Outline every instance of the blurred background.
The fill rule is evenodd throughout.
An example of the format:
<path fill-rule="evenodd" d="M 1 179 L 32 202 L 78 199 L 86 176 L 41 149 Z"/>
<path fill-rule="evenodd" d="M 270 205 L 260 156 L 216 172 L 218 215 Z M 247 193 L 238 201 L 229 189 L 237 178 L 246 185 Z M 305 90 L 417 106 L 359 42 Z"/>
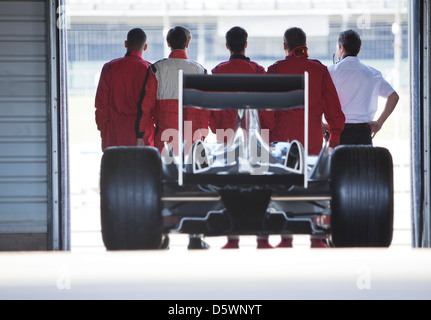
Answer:
<path fill-rule="evenodd" d="M 171 26 L 182 25 L 191 29 L 193 37 L 188 53 L 189 58 L 197 61 L 209 70 L 230 57 L 225 47 L 225 34 L 232 26 L 243 26 L 250 36 L 246 55 L 266 68 L 278 60 L 284 59 L 283 36 L 285 29 L 295 26 L 301 28 L 307 33 L 310 58 L 319 60 L 326 65 L 331 65 L 339 33 L 348 29 L 355 29 L 362 36 L 363 46 L 359 58 L 365 63 L 381 71 L 399 94 L 401 98 L 396 110 L 374 140 L 374 145 L 388 148 L 392 154 L 394 162 L 395 196 L 395 229 L 393 245 L 411 247 L 410 170 L 410 110 L 408 40 L 408 0 L 162 0 L 68 0 L 65 8 L 58 8 L 67 17 L 69 116 L 71 174 L 71 191 L 72 251 L 99 248 L 104 250 L 100 233 L 99 178 L 101 151 L 100 137 L 95 124 L 94 113 L 94 98 L 103 63 L 125 55 L 124 41 L 130 28 L 141 27 L 147 34 L 148 51 L 144 52 L 144 59 L 151 63 L 168 56 L 169 50 L 165 43 L 165 35 Z M 384 99 L 380 104 L 378 117 L 384 106 Z M 299 238 L 297 245 L 307 244 Z"/>

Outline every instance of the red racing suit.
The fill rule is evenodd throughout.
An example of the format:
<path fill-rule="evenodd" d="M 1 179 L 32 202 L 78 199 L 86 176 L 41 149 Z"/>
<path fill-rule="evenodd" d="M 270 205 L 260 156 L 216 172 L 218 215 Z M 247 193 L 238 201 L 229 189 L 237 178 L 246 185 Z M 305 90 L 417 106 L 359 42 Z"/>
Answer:
<path fill-rule="evenodd" d="M 98 130 L 101 132 L 102 146 L 102 150 L 112 146 L 136 146 L 137 132 L 135 123 L 138 110 L 138 104 L 147 74 L 150 63 L 144 60 L 138 51 L 129 51 L 125 57 L 113 60 L 105 64 L 102 70 L 95 99 L 95 117 Z"/>
<path fill-rule="evenodd" d="M 339 145 L 340 135 L 344 128 L 345 117 L 342 111 L 337 92 L 327 67 L 316 60 L 308 59 L 307 47 L 299 47 L 294 50 L 283 60 L 277 62 L 268 68 L 268 74 L 285 74 L 302 75 L 306 70 L 309 74 L 309 154 L 314 155 L 319 154 L 322 148 L 323 138 L 322 129 L 322 115 L 324 115 L 329 127 L 330 139 L 330 146 L 334 148 Z M 271 135 L 271 141 L 288 141 L 297 140 L 304 144 L 304 109 L 281 110 L 275 113 L 275 127 Z"/>
<path fill-rule="evenodd" d="M 244 55 L 240 54 L 233 54 L 228 61 L 220 63 L 212 70 L 212 74 L 266 74 L 265 69 L 257 63 L 252 61 Z M 221 129 L 225 130 L 234 128 L 237 112 L 237 110 L 222 110 L 218 111 L 213 111 L 211 115 L 210 126 L 212 130 L 215 134 L 217 129 Z M 260 110 L 259 114 L 261 125 L 261 129 L 267 129 L 272 130 L 274 125 L 274 118 L 271 111 L 264 111 Z"/>
<path fill-rule="evenodd" d="M 144 145 L 152 145 L 153 140 L 155 147 L 162 151 L 164 147 L 164 142 L 171 142 L 174 137 L 170 135 L 170 139 L 166 139 L 168 130 L 178 130 L 178 74 L 179 70 L 183 70 L 185 74 L 205 74 L 206 70 L 201 65 L 194 61 L 188 59 L 186 51 L 182 50 L 173 50 L 168 59 L 163 59 L 153 64 L 150 68 L 148 80 L 145 89 L 145 96 L 142 103 L 142 114 L 138 120 L 140 124 L 140 136 L 144 141 Z M 210 115 L 209 111 L 190 108 L 184 108 L 184 121 L 192 121 L 192 126 L 193 140 L 198 140 L 207 135 L 208 125 Z"/>

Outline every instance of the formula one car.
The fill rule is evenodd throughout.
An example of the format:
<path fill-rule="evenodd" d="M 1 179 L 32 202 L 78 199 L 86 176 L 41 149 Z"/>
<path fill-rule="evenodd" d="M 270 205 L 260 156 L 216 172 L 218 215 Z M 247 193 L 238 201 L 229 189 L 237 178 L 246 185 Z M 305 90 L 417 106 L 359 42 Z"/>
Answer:
<path fill-rule="evenodd" d="M 335 247 L 389 247 L 392 241 L 393 229 L 393 169 L 392 158 L 388 150 L 369 146 L 345 146 L 336 148 L 333 153 L 325 142 L 319 156 L 308 156 L 308 74 L 295 76 L 273 75 L 184 75 L 179 71 L 179 131 L 162 153 L 152 147 L 115 147 L 107 149 L 103 155 L 101 167 L 101 217 L 103 242 L 108 250 L 142 250 L 166 248 L 169 234 L 174 233 L 206 236 L 307 234 L 328 236 L 330 244 Z M 238 110 L 237 125 L 225 142 L 198 141 L 193 144 L 189 135 L 184 133 L 183 109 L 190 107 Z M 258 109 L 275 110 L 304 107 L 304 145 L 297 141 L 271 143 L 260 128 Z"/>

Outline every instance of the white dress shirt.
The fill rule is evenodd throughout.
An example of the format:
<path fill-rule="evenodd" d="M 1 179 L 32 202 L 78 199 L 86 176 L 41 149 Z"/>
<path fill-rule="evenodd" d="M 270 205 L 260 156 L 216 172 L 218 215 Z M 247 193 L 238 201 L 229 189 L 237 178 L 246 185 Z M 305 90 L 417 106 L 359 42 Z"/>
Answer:
<path fill-rule="evenodd" d="M 337 64 L 329 67 L 329 71 L 337 91 L 343 111 L 346 117 L 346 123 L 368 123 L 373 121 L 378 108 L 378 97 L 388 98 L 395 91 L 392 87 L 382 76 L 381 72 L 360 62 L 359 57 L 348 56 Z"/>

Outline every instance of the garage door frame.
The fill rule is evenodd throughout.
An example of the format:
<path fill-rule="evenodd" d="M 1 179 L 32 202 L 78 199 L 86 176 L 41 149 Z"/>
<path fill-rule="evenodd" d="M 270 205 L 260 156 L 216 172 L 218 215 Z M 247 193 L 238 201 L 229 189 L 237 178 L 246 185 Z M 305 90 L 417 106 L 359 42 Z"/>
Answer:
<path fill-rule="evenodd" d="M 414 247 L 431 247 L 430 195 L 431 183 L 431 161 L 430 153 L 431 141 L 430 136 L 431 132 L 430 123 L 431 119 L 430 108 L 430 67 L 431 49 L 430 51 L 431 39 L 430 33 L 431 23 L 431 0 L 410 0 L 410 60 L 411 106 L 411 149 L 412 179 L 412 242 Z"/>

